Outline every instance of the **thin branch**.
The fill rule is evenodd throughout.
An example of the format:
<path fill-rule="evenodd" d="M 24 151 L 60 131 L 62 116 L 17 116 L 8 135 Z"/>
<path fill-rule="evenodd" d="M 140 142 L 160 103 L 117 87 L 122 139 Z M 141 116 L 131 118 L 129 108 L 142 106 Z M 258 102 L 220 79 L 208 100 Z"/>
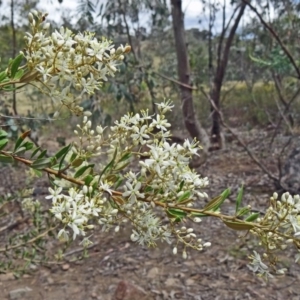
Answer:
<path fill-rule="evenodd" d="M 297 74 L 297 78 L 299 78 L 300 80 L 300 70 L 298 67 L 296 62 L 291 54 L 278 35 L 275 31 L 270 25 L 266 23 L 261 15 L 255 7 L 247 0 L 241 0 L 246 4 L 247 4 L 252 11 L 256 14 L 260 21 L 268 30 L 278 43 L 290 61 L 294 68 Z"/>
<path fill-rule="evenodd" d="M 18 248 L 26 245 L 34 243 L 36 241 L 41 238 L 45 236 L 50 232 L 56 229 L 59 225 L 54 226 L 56 227 L 52 227 L 49 229 L 29 240 L 25 242 L 24 242 L 14 245 L 2 248 L 0 248 L 0 252 L 4 252 Z"/>
<path fill-rule="evenodd" d="M 239 137 L 234 131 L 234 130 L 229 127 L 225 122 L 222 114 L 218 108 L 216 106 L 214 102 L 210 97 L 204 90 L 205 89 L 201 89 L 201 91 L 203 94 L 209 101 L 210 102 L 214 109 L 219 115 L 221 123 L 236 139 L 246 151 L 250 157 L 260 168 L 262 170 L 267 174 L 269 178 L 276 182 L 278 182 L 279 179 L 270 172 L 263 163 L 259 161 L 255 155 L 243 141 L 243 140 L 239 138 Z"/>

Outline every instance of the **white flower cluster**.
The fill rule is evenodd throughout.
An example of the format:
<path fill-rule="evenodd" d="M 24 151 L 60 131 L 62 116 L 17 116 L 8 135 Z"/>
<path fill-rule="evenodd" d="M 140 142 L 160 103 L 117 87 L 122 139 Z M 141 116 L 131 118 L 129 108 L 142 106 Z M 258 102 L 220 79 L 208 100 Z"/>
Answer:
<path fill-rule="evenodd" d="M 287 248 L 289 244 L 293 243 L 299 250 L 300 246 L 300 195 L 295 195 L 293 196 L 286 192 L 278 200 L 278 194 L 274 193 L 270 200 L 270 206 L 267 210 L 263 218 L 257 220 L 259 227 L 255 227 L 250 231 L 260 238 L 260 243 L 265 249 L 264 258 L 270 261 L 271 265 L 275 265 L 277 261 L 277 258 L 274 253 L 279 250 L 283 250 Z M 258 253 L 254 253 L 254 256 L 250 257 L 253 259 L 251 270 L 258 273 L 262 276 L 270 276 L 267 266 L 262 262 Z M 284 272 L 284 269 L 278 271 L 280 274 Z M 296 257 L 296 262 L 300 257 L 298 254 Z"/>
<path fill-rule="evenodd" d="M 32 31 L 25 36 L 26 46 L 23 53 L 27 61 L 27 66 L 30 72 L 24 76 L 23 81 L 29 80 L 42 83 L 42 92 L 47 94 L 54 100 L 61 102 L 76 113 L 80 113 L 81 109 L 76 105 L 77 99 L 81 99 L 83 94 L 93 94 L 95 89 L 99 89 L 102 82 L 107 80 L 107 76 L 113 76 L 117 70 L 117 67 L 124 58 L 124 54 L 130 51 L 130 46 L 121 46 L 116 50 L 110 41 L 103 38 L 101 42 L 95 37 L 93 33 L 87 32 L 74 34 L 71 30 L 62 27 L 59 31 L 55 30 L 51 35 L 47 34 L 50 24 L 45 22 L 46 16 L 39 12 L 33 11 L 28 16 Z M 79 97 L 75 98 L 74 89 L 81 92 Z"/>
<path fill-rule="evenodd" d="M 92 228 L 92 223 L 95 217 L 105 230 L 114 225 L 117 232 L 122 223 L 129 220 L 134 227 L 131 237 L 132 240 L 144 245 L 155 245 L 157 239 L 170 242 L 172 235 L 184 244 L 184 248 L 189 247 L 199 250 L 203 250 L 202 239 L 197 239 L 194 233 L 176 229 L 176 206 L 189 207 L 200 197 L 207 197 L 206 193 L 201 190 L 208 185 L 208 178 L 202 178 L 188 167 L 190 157 L 196 154 L 199 148 L 195 142 L 191 143 L 187 140 L 181 145 L 169 143 L 167 138 L 171 135 L 167 128 L 170 126 L 165 117 L 165 112 L 170 111 L 173 106 L 168 102 L 158 104 L 158 115 L 150 117 L 146 111 L 140 114 L 123 116 L 112 129 L 111 134 L 105 139 L 103 135 L 105 130 L 98 125 L 94 132 L 91 121 L 85 116 L 82 123 L 75 132 L 79 139 L 79 143 L 75 143 L 66 158 L 69 165 L 68 174 L 72 177 L 81 168 L 91 165 L 89 159 L 95 155 L 109 154 L 109 165 L 100 166 L 98 173 L 94 167 L 93 172 L 82 172 L 77 180 L 85 180 L 86 176 L 93 174 L 88 186 L 84 185 L 76 188 L 70 187 L 68 196 L 62 193 L 62 187 L 66 187 L 63 180 L 58 179 L 54 182 L 60 187 L 55 190 L 49 189 L 51 195 L 46 198 L 51 199 L 53 206 L 51 211 L 64 225 L 64 229 L 60 230 L 59 236 L 67 240 L 69 233 L 68 228 L 72 230 L 74 240 L 78 234 L 84 236 L 87 229 Z M 125 172 L 124 168 L 130 163 L 133 154 L 139 159 L 138 170 Z M 162 208 L 169 220 L 168 224 L 164 225 L 155 207 Z M 188 214 L 184 216 L 198 223 L 200 219 Z M 148 149 L 143 148 L 146 143 Z"/>

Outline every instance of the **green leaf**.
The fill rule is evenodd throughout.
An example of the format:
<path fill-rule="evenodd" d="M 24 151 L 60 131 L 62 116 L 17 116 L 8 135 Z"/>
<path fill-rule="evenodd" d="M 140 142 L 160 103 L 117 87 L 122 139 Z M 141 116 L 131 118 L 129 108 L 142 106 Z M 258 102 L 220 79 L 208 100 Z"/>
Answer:
<path fill-rule="evenodd" d="M 37 158 L 37 159 L 41 159 L 42 158 L 46 155 L 47 151 L 48 150 L 43 150 L 39 155 Z"/>
<path fill-rule="evenodd" d="M 12 62 L 11 67 L 11 78 L 14 78 L 23 59 L 23 54 L 19 54 Z"/>
<path fill-rule="evenodd" d="M 60 153 L 56 153 L 60 155 L 61 155 L 61 159 L 59 165 L 59 170 L 61 170 L 64 162 L 64 160 L 70 149 L 71 145 L 72 146 L 71 144 L 67 146 L 62 149 L 58 152 L 62 152 Z M 65 151 L 62 151 L 63 150 Z"/>
<path fill-rule="evenodd" d="M 8 133 L 3 130 L 0 130 L 0 139 L 6 138 L 8 135 Z"/>
<path fill-rule="evenodd" d="M 0 162 L 3 163 L 13 163 L 13 161 L 14 161 L 12 157 L 3 155 L 0 155 Z"/>
<path fill-rule="evenodd" d="M 229 221 L 222 219 L 224 220 L 222 220 L 225 225 L 230 228 L 237 231 L 246 231 L 250 230 L 255 227 L 254 226 L 250 224 L 245 223 L 236 221 Z"/>
<path fill-rule="evenodd" d="M 26 151 L 31 150 L 33 148 L 34 144 L 32 142 L 26 141 L 28 142 L 25 142 L 22 146 L 26 148 Z"/>
<path fill-rule="evenodd" d="M 249 213 L 250 212 L 250 208 L 248 207 L 244 207 L 240 209 L 236 212 L 236 216 L 239 217 L 240 217 Z"/>
<path fill-rule="evenodd" d="M 15 154 L 20 154 L 18 155 L 22 154 L 26 151 L 26 147 L 22 146 L 23 147 L 19 147 L 14 153 Z"/>
<path fill-rule="evenodd" d="M 106 171 L 112 167 L 115 161 L 115 160 L 117 153 L 117 148 L 116 148 L 114 153 L 113 158 L 103 170 L 100 175 L 100 180 L 102 176 Z"/>
<path fill-rule="evenodd" d="M 95 167 L 94 166 L 94 164 L 92 164 L 90 165 L 81 167 L 76 173 L 75 172 L 74 178 L 78 178 L 78 177 L 82 176 L 87 169 Z"/>
<path fill-rule="evenodd" d="M 189 191 L 187 191 L 183 193 L 184 194 L 180 196 L 177 201 L 177 202 L 181 203 L 179 202 L 184 202 L 186 200 L 191 196 L 191 192 Z"/>
<path fill-rule="evenodd" d="M 116 189 L 121 186 L 122 183 L 124 179 L 121 177 L 119 177 L 115 183 L 115 189 Z"/>
<path fill-rule="evenodd" d="M 236 201 L 236 213 L 237 213 L 240 207 L 242 201 L 243 193 L 243 186 L 242 186 L 239 191 Z"/>
<path fill-rule="evenodd" d="M 36 160 L 31 164 L 31 168 L 38 169 L 36 170 L 41 170 L 43 169 L 51 166 L 51 158 L 41 158 Z"/>
<path fill-rule="evenodd" d="M 0 71 L 0 82 L 2 82 L 7 76 L 7 72 L 6 71 L 2 71 L 1 73 Z"/>
<path fill-rule="evenodd" d="M 208 217 L 209 215 L 201 213 L 197 213 L 193 212 L 190 214 L 194 217 L 202 217 L 200 218 L 204 217 Z"/>
<path fill-rule="evenodd" d="M 16 152 L 16 151 L 21 145 L 24 140 L 24 139 L 21 135 L 17 140 L 14 148 L 14 152 Z"/>
<path fill-rule="evenodd" d="M 126 153 L 123 155 L 119 161 L 120 162 L 127 160 L 131 157 L 131 153 L 129 152 L 127 153 Z"/>
<path fill-rule="evenodd" d="M 14 79 L 19 79 L 23 76 L 24 72 L 24 71 L 25 70 L 21 69 L 19 70 L 18 70 L 14 77 Z"/>
<path fill-rule="evenodd" d="M 61 158 L 63 155 L 67 154 L 70 149 L 70 147 L 73 145 L 71 144 L 70 144 L 66 146 L 61 149 L 54 155 L 57 159 L 57 160 Z"/>
<path fill-rule="evenodd" d="M 0 150 L 4 149 L 8 142 L 8 139 L 0 139 Z"/>
<path fill-rule="evenodd" d="M 94 177 L 93 176 L 89 174 L 90 175 L 87 175 L 84 179 L 85 185 L 89 186 L 92 181 L 93 181 Z"/>
<path fill-rule="evenodd" d="M 167 212 L 171 218 L 175 218 L 175 221 L 182 221 L 183 218 L 186 217 L 187 213 L 179 209 L 168 209 Z"/>
<path fill-rule="evenodd" d="M 259 213 L 254 213 L 252 214 L 248 217 L 247 217 L 245 221 L 248 222 L 252 222 L 256 220 L 260 215 Z"/>
<path fill-rule="evenodd" d="M 84 161 L 82 158 L 77 158 L 73 160 L 71 164 L 72 166 L 76 168 L 80 166 Z"/>
<path fill-rule="evenodd" d="M 33 152 L 31 155 L 30 159 L 31 157 L 31 159 L 41 150 L 40 147 L 37 147 Z"/>
<path fill-rule="evenodd" d="M 34 174 L 39 178 L 42 177 L 43 173 L 44 172 L 39 171 L 41 170 L 33 169 Z"/>
<path fill-rule="evenodd" d="M 226 189 L 222 194 L 214 198 L 207 203 L 207 204 L 203 209 L 203 211 L 216 211 L 222 205 L 225 200 L 229 196 L 230 192 L 230 189 Z"/>
<path fill-rule="evenodd" d="M 185 181 L 181 181 L 180 185 L 179 186 L 179 190 L 178 188 L 177 192 L 180 192 L 182 189 L 184 185 Z"/>
<path fill-rule="evenodd" d="M 122 164 L 119 164 L 119 163 L 115 166 L 114 171 L 118 171 L 122 170 L 127 167 L 130 163 L 130 161 L 127 162 Z"/>

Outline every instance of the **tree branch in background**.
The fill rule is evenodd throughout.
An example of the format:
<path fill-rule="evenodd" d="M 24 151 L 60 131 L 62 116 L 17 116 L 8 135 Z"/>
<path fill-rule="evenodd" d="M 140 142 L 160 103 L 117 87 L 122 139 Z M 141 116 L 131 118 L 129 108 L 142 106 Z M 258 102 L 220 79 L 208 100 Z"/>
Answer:
<path fill-rule="evenodd" d="M 216 106 L 214 102 L 210 97 L 204 90 L 203 88 L 199 90 L 202 92 L 202 93 L 209 101 L 219 115 L 220 121 L 223 126 L 224 127 L 229 131 L 240 144 L 246 151 L 251 159 L 255 162 L 255 164 L 259 166 L 261 170 L 262 170 L 267 174 L 270 179 L 277 183 L 279 182 L 279 178 L 273 175 L 267 168 L 255 155 L 238 135 L 234 131 L 224 120 L 222 113 Z"/>
<path fill-rule="evenodd" d="M 291 54 L 288 49 L 281 40 L 277 33 L 274 30 L 270 25 L 266 23 L 261 15 L 253 5 L 247 0 L 242 0 L 243 2 L 243 3 L 247 4 L 252 11 L 256 14 L 260 21 L 268 30 L 278 43 L 279 44 L 281 48 L 287 56 L 293 66 L 293 67 L 297 74 L 297 78 L 299 78 L 300 80 L 300 70 L 296 62 Z"/>

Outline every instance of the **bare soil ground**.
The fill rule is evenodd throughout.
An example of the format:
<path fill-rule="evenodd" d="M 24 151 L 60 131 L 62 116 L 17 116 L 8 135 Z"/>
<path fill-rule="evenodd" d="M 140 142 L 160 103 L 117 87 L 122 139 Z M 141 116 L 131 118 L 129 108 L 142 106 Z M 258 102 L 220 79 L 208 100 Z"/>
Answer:
<path fill-rule="evenodd" d="M 162 243 L 157 249 L 149 249 L 143 248 L 131 242 L 129 227 L 118 233 L 109 233 L 95 232 L 93 238 L 95 244 L 89 250 L 89 258 L 72 262 L 72 258 L 81 246 L 75 246 L 70 251 L 64 262 L 60 264 L 50 264 L 29 269 L 29 273 L 18 279 L 14 277 L 12 273 L 0 274 L 0 299 L 29 299 L 36 300 L 40 299 L 53 300 L 59 299 L 86 300 L 90 299 L 111 300 L 120 281 L 125 280 L 143 288 L 147 294 L 147 299 L 180 299 L 184 300 L 217 299 L 300 299 L 300 267 L 293 263 L 293 250 L 287 250 L 281 255 L 282 265 L 288 269 L 287 275 L 280 277 L 276 277 L 267 283 L 253 274 L 247 267 L 248 261 L 247 257 L 253 250 L 258 249 L 254 241 L 248 238 L 244 239 L 239 238 L 239 233 L 232 231 L 216 220 L 208 218 L 198 225 L 197 230 L 203 239 L 211 241 L 213 245 L 201 254 L 190 250 L 188 260 L 182 259 L 180 255 L 173 256 L 171 246 Z M 227 149 L 211 153 L 207 161 L 198 171 L 205 176 L 210 177 L 210 187 L 207 192 L 211 196 L 216 196 L 227 187 L 231 187 L 233 196 L 224 207 L 224 211 L 230 212 L 234 210 L 234 201 L 239 185 L 245 184 L 245 202 L 258 210 L 264 210 L 274 189 L 270 181 L 235 142 L 231 142 Z M 264 134 L 257 132 L 242 136 L 252 146 L 250 141 L 255 140 L 253 148 L 257 155 L 263 153 L 255 145 L 260 144 L 263 148 Z M 276 161 L 271 157 L 263 157 L 269 168 L 276 170 Z"/>

